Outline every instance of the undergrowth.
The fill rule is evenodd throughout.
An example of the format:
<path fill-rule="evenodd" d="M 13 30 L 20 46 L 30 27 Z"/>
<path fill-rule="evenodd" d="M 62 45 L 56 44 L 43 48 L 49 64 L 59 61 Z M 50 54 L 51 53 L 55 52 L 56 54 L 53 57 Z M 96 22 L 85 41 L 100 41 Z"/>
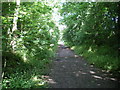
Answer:
<path fill-rule="evenodd" d="M 72 49 L 74 49 L 76 53 L 82 56 L 86 59 L 87 59 L 89 63 L 95 65 L 95 66 L 105 70 L 110 71 L 108 72 L 120 73 L 120 66 L 119 59 L 117 51 L 115 53 L 115 50 L 107 46 L 103 46 L 99 47 L 94 45 L 90 46 L 85 44 L 83 44 L 79 46 L 73 46 Z"/>
<path fill-rule="evenodd" d="M 41 76 L 48 75 L 48 70 L 49 66 L 52 61 L 50 60 L 46 60 L 46 59 L 37 61 L 35 60 L 27 62 L 22 61 L 22 59 L 17 57 L 20 57 L 15 55 L 14 56 L 11 52 L 11 54 L 6 54 L 11 56 L 7 56 L 9 57 L 9 61 L 8 59 L 7 64 L 5 68 L 3 68 L 3 74 L 4 74 L 2 82 L 2 86 L 3 90 L 5 88 L 47 88 L 49 87 L 45 78 L 44 78 Z M 14 57 L 14 58 L 12 57 L 13 55 Z"/>

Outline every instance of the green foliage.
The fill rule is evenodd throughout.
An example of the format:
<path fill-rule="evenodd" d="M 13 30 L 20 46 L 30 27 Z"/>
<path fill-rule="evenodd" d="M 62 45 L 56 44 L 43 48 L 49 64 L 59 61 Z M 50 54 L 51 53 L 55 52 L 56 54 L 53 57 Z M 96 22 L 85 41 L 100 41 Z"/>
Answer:
<path fill-rule="evenodd" d="M 32 81 L 31 77 L 42 75 L 46 67 L 49 65 L 51 57 L 53 57 L 57 48 L 57 44 L 59 37 L 59 32 L 58 27 L 57 27 L 52 19 L 52 10 L 54 7 L 48 5 L 44 2 L 21 2 L 20 4 L 18 16 L 17 24 L 17 30 L 13 31 L 12 28 L 14 27 L 13 22 L 15 16 L 14 14 L 16 13 L 15 9 L 19 7 L 15 5 L 17 4 L 16 3 L 10 2 L 3 2 L 2 5 L 2 36 L 2 42 L 3 50 L 2 48 L 3 58 L 3 73 L 5 73 L 3 79 L 3 88 L 32 88 L 35 86 L 36 88 L 36 83 L 40 82 L 43 83 L 45 83 L 44 82 L 43 78 L 36 82 Z M 48 86 L 43 85 L 37 86 L 40 88 L 44 87 L 44 88 Z M 17 78 L 16 76 L 17 74 Z"/>
<path fill-rule="evenodd" d="M 115 70 L 119 71 L 120 67 L 120 62 L 118 61 L 119 57 L 118 58 L 118 53 L 120 53 L 119 49 L 120 43 L 117 41 L 120 41 L 118 37 L 118 36 L 120 33 L 118 26 L 118 20 L 119 12 L 118 14 L 119 7 L 119 3 L 113 2 L 79 2 L 81 3 L 75 2 L 67 2 L 63 4 L 63 7 L 60 12 L 63 17 L 64 17 L 63 20 L 60 21 L 65 24 L 67 27 L 63 33 L 63 38 L 66 43 L 66 45 L 74 47 L 76 52 L 85 57 L 92 63 L 94 63 L 96 66 L 101 67 L 104 69 L 113 71 Z"/>
<path fill-rule="evenodd" d="M 18 62 L 17 60 L 17 62 L 13 61 L 18 59 L 18 56 L 16 55 L 14 55 L 14 59 L 12 56 L 11 59 L 12 60 L 7 61 L 7 66 L 6 66 L 7 68 L 3 68 L 3 70 L 5 69 L 6 72 L 4 72 L 4 77 L 2 85 L 3 88 L 47 88 L 48 86 L 46 81 L 45 78 L 42 77 L 42 75 L 47 75 L 48 73 L 47 74 L 48 70 L 48 67 L 51 62 L 50 60 L 35 61 L 35 60 L 33 61 L 37 63 L 35 63 L 31 62 L 33 63 L 24 63 L 22 60 Z M 11 55 L 13 55 L 12 52 Z M 7 55 L 10 57 L 8 54 Z"/>
<path fill-rule="evenodd" d="M 110 50 L 112 51 L 111 53 L 109 48 L 111 47 L 102 48 L 104 47 L 89 46 L 84 44 L 83 44 L 79 46 L 75 46 L 74 49 L 76 53 L 82 56 L 89 61 L 90 64 L 93 64 L 98 67 L 109 71 L 115 71 L 119 70 L 119 61 L 117 56 L 116 58 L 116 54 L 112 52 L 116 52 L 113 50 L 114 51 Z M 109 56 L 113 54 L 114 54 L 113 56 Z"/>

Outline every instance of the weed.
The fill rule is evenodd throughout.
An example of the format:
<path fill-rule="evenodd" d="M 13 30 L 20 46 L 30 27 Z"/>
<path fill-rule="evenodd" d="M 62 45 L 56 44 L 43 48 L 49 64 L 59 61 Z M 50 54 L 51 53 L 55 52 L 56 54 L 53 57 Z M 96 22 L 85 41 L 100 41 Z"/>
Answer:
<path fill-rule="evenodd" d="M 77 54 L 82 55 L 80 56 L 84 56 L 85 60 L 86 58 L 90 64 L 93 64 L 98 67 L 109 71 L 120 71 L 118 70 L 120 67 L 119 68 L 120 65 L 118 59 L 119 58 L 117 54 L 117 52 L 116 52 L 111 48 L 107 46 L 103 46 L 99 47 L 92 45 L 94 46 L 84 45 L 85 44 L 78 46 L 74 46 L 74 48 L 73 48 Z"/>

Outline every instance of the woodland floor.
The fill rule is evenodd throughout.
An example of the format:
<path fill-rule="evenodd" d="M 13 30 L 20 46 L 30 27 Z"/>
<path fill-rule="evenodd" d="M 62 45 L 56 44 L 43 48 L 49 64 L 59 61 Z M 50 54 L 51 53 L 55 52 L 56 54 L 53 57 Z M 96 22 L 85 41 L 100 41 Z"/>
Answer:
<path fill-rule="evenodd" d="M 85 60 L 81 57 L 76 55 L 71 49 L 66 47 L 62 45 L 59 45 L 59 48 L 57 52 L 56 57 L 53 62 L 53 64 L 50 73 L 49 77 L 48 82 L 51 88 L 118 88 L 120 84 L 117 79 L 112 76 L 113 75 L 103 70 L 101 70 L 97 68 L 92 65 L 91 65 Z"/>

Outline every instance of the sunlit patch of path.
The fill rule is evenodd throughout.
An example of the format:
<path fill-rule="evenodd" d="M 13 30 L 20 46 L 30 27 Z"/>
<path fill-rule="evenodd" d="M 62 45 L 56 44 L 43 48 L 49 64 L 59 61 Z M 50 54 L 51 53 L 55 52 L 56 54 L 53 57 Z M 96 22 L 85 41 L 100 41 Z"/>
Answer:
<path fill-rule="evenodd" d="M 112 77 L 112 75 L 102 70 L 96 68 L 91 65 L 88 64 L 87 61 L 86 61 L 82 58 L 76 55 L 75 54 L 74 52 L 67 47 L 66 47 L 63 45 L 59 45 L 59 48 L 55 59 L 52 67 L 51 70 L 48 80 L 49 85 L 53 88 L 117 88 L 119 87 L 118 83 L 119 84 L 117 79 Z"/>

